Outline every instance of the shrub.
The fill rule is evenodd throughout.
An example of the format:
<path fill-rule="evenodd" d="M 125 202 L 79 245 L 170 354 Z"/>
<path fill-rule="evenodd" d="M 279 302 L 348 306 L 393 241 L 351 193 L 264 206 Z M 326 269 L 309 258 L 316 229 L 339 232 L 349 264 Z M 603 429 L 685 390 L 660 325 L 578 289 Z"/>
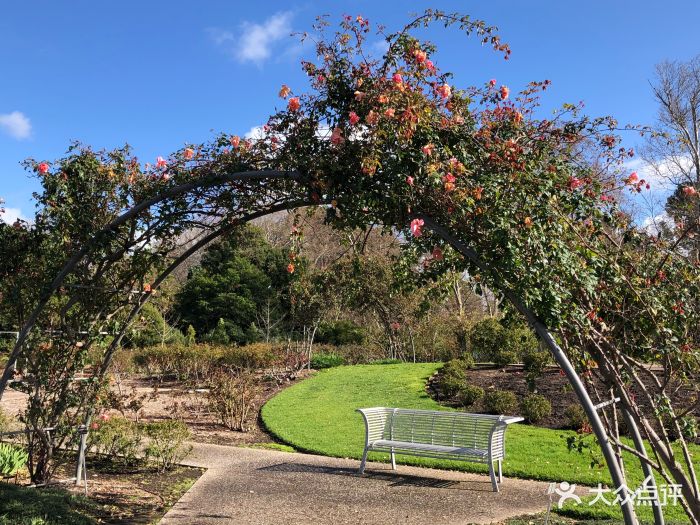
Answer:
<path fill-rule="evenodd" d="M 458 394 L 459 398 L 461 402 L 464 406 L 472 406 L 478 401 L 483 398 L 485 393 L 483 388 L 475 385 L 465 384 L 460 390 Z"/>
<path fill-rule="evenodd" d="M 513 413 L 517 407 L 517 399 L 514 393 L 508 391 L 494 390 L 486 393 L 484 397 L 484 407 L 488 413 L 499 415 Z"/>
<path fill-rule="evenodd" d="M 540 349 L 539 341 L 531 329 L 525 325 L 515 325 L 504 330 L 504 346 L 508 351 L 513 352 L 519 357 L 528 353 L 538 352 Z"/>
<path fill-rule="evenodd" d="M 402 360 L 393 358 L 385 358 L 383 359 L 372 360 L 369 364 L 389 365 L 394 364 L 402 364 L 403 362 Z"/>
<path fill-rule="evenodd" d="M 462 389 L 466 386 L 467 381 L 466 372 L 473 364 L 471 358 L 466 359 L 454 359 L 449 361 L 442 367 L 441 371 L 442 375 L 440 381 L 441 392 L 447 397 L 452 397 L 459 394 Z"/>
<path fill-rule="evenodd" d="M 528 349 L 522 353 L 522 359 L 524 367 L 524 374 L 527 385 L 530 392 L 536 392 L 536 380 L 541 376 L 550 360 L 550 352 Z"/>
<path fill-rule="evenodd" d="M 16 475 L 20 469 L 24 468 L 29 458 L 28 453 L 24 450 L 18 447 L 5 443 L 0 443 L 0 478 L 7 478 Z"/>
<path fill-rule="evenodd" d="M 345 361 L 343 357 L 335 353 L 316 353 L 311 360 L 311 368 L 319 370 L 320 369 L 329 368 L 344 365 Z"/>
<path fill-rule="evenodd" d="M 581 405 L 577 404 L 571 404 L 565 409 L 564 414 L 565 419 L 567 428 L 578 430 L 582 428 L 587 422 L 587 417 L 584 410 Z"/>
<path fill-rule="evenodd" d="M 242 370 L 235 374 L 219 373 L 212 378 L 208 399 L 210 409 L 216 414 L 220 422 L 228 429 L 246 432 L 247 428 L 246 424 L 251 413 L 255 410 L 257 402 L 262 392 L 262 386 L 255 376 L 251 371 Z"/>
<path fill-rule="evenodd" d="M 226 367 L 236 370 L 254 370 L 270 368 L 283 362 L 284 350 L 282 346 L 278 344 L 266 343 L 254 343 L 239 347 L 228 347 L 222 350 L 218 363 Z"/>
<path fill-rule="evenodd" d="M 207 376 L 216 364 L 218 357 L 221 352 L 220 348 L 208 345 L 200 345 L 188 346 L 177 344 L 178 345 L 157 346 L 140 349 L 134 352 L 134 362 L 136 366 L 144 370 L 148 375 L 173 376 L 181 380 L 200 379 Z"/>
<path fill-rule="evenodd" d="M 679 426 L 684 439 L 689 440 L 693 440 L 697 439 L 698 435 L 698 423 L 696 418 L 692 416 L 682 416 L 678 421 Z"/>
<path fill-rule="evenodd" d="M 161 472 L 171 469 L 187 455 L 192 447 L 184 443 L 190 438 L 191 434 L 187 426 L 182 421 L 172 420 L 167 421 L 148 423 L 144 425 L 144 431 L 149 440 L 145 450 L 147 459 L 156 464 Z"/>
<path fill-rule="evenodd" d="M 504 329 L 497 319 L 491 317 L 483 320 L 473 325 L 468 335 L 469 344 L 471 353 L 476 361 L 494 361 L 494 358 L 503 347 Z"/>
<path fill-rule="evenodd" d="M 127 465 L 132 465 L 138 463 L 143 437 L 141 430 L 138 424 L 126 418 L 118 416 L 114 416 L 104 419 L 99 419 L 93 423 L 91 430 L 88 435 L 88 448 L 94 448 L 97 453 L 105 456 L 110 462 L 122 462 Z"/>
<path fill-rule="evenodd" d="M 538 351 L 539 345 L 537 338 L 527 326 L 519 325 L 506 328 L 495 318 L 487 318 L 475 324 L 469 332 L 469 340 L 471 352 L 477 360 L 489 361 L 494 362 L 497 366 L 502 367 L 520 360 L 520 356 L 526 353 Z"/>
<path fill-rule="evenodd" d="M 550 416 L 552 411 L 551 403 L 543 396 L 538 394 L 530 394 L 521 400 L 521 408 L 522 416 L 528 421 L 532 423 L 536 423 Z"/>
<path fill-rule="evenodd" d="M 372 363 L 378 360 L 384 359 L 385 353 L 384 348 L 365 344 L 344 344 L 339 346 L 321 345 L 315 345 L 314 347 L 318 353 L 335 353 L 342 356 L 346 364 L 365 364 Z"/>
<path fill-rule="evenodd" d="M 338 321 L 324 322 L 320 324 L 316 336 L 316 341 L 323 344 L 342 345 L 354 344 L 358 345 L 363 343 L 365 339 L 365 333 L 361 326 L 349 320 L 336 320 Z"/>
<path fill-rule="evenodd" d="M 698 436 L 698 426 L 696 418 L 693 416 L 683 416 L 678 418 L 675 422 L 678 426 L 677 428 L 675 423 L 674 425 L 674 419 L 668 415 L 664 415 L 663 422 L 666 431 L 671 439 L 675 441 L 679 439 L 679 430 L 684 439 L 691 441 L 696 439 Z"/>
<path fill-rule="evenodd" d="M 125 342 L 126 346 L 143 347 L 158 345 L 180 344 L 184 343 L 184 337 L 181 331 L 176 328 L 169 325 L 157 307 L 151 303 L 147 303 L 142 307 L 140 319 L 134 323 L 133 327 L 128 334 Z"/>
<path fill-rule="evenodd" d="M 518 361 L 518 356 L 517 352 L 509 350 L 506 348 L 502 348 L 493 355 L 492 360 L 499 368 L 504 368 L 509 364 L 514 363 Z"/>
<path fill-rule="evenodd" d="M 7 432 L 11 430 L 13 426 L 14 419 L 9 415 L 0 407 L 0 433 Z"/>

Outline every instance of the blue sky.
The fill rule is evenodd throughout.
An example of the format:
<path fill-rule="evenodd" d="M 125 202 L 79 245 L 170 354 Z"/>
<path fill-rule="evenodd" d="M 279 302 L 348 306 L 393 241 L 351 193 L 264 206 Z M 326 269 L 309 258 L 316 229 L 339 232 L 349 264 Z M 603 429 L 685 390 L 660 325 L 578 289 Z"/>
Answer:
<path fill-rule="evenodd" d="M 62 155 L 71 140 L 79 140 L 102 149 L 130 143 L 144 163 L 190 142 L 206 141 L 215 130 L 241 134 L 264 122 L 277 103 L 278 87 L 284 82 L 300 92 L 307 85 L 298 65 L 301 57 L 310 55 L 289 32 L 309 30 L 317 14 L 360 14 L 393 30 L 408 20 L 410 14 L 431 7 L 463 12 L 497 26 L 514 51 L 508 62 L 472 40 L 437 27 L 425 34 L 441 47 L 435 62 L 444 70 L 453 70 L 457 86 L 481 83 L 493 78 L 517 91 L 530 80 L 552 79 L 553 85 L 543 102 L 547 112 L 564 102 L 584 101 L 590 115 L 613 114 L 623 123 L 653 123 L 656 111 L 649 84 L 656 63 L 665 59 L 686 60 L 700 52 L 697 22 L 700 18 L 700 4 L 697 0 L 667 1 L 504 1 L 459 2 L 371 1 L 321 2 L 147 1 L 123 0 L 119 2 L 29 0 L 5 3 L 0 18 L 0 196 L 6 200 L 6 220 L 19 213 L 29 218 L 33 213 L 31 194 L 39 185 L 19 164 L 23 158 L 52 159 Z"/>

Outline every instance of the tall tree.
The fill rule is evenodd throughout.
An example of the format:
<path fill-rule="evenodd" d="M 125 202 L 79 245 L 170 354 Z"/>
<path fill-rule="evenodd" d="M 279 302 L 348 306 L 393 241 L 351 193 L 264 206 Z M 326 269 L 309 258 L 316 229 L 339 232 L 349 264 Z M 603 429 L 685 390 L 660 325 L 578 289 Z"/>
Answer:
<path fill-rule="evenodd" d="M 658 105 L 658 120 L 656 128 L 653 133 L 649 135 L 644 153 L 644 158 L 658 178 L 668 180 L 675 188 L 665 207 L 667 212 L 682 229 L 693 228 L 700 219 L 700 208 L 695 197 L 700 188 L 700 54 L 686 62 L 678 61 L 664 61 L 656 66 L 656 79 L 652 86 L 654 95 Z M 683 239 L 683 244 L 691 257 L 698 259 L 700 252 L 700 241 L 692 234 Z"/>
<path fill-rule="evenodd" d="M 700 185 L 700 54 L 686 62 L 664 61 L 656 66 L 656 77 L 652 87 L 655 98 L 658 104 L 658 119 L 656 132 L 648 138 L 645 157 L 660 178 L 667 179 L 675 185 Z"/>
<path fill-rule="evenodd" d="M 184 327 L 191 324 L 199 335 L 206 336 L 219 326 L 217 333 L 220 342 L 246 343 L 258 339 L 262 327 L 256 325 L 262 313 L 266 319 L 272 316 L 278 319 L 287 315 L 289 302 L 287 296 L 289 277 L 287 270 L 287 256 L 283 250 L 270 245 L 257 227 L 246 226 L 224 240 L 209 247 L 204 254 L 200 265 L 191 270 L 188 280 L 177 295 L 175 308 Z M 221 327 L 225 327 L 225 336 L 222 340 Z"/>

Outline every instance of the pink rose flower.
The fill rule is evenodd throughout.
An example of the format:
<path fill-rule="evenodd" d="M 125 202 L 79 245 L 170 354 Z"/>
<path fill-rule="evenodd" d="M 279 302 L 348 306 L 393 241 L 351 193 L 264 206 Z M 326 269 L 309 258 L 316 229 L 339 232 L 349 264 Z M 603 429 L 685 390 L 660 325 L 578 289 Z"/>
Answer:
<path fill-rule="evenodd" d="M 583 185 L 584 183 L 582 180 L 572 176 L 570 176 L 567 183 L 570 191 L 571 190 L 572 191 Z"/>
<path fill-rule="evenodd" d="M 184 152 L 184 158 L 187 160 L 189 160 L 193 158 L 194 154 L 194 150 L 191 148 L 187 148 Z"/>
<path fill-rule="evenodd" d="M 500 96 L 502 100 L 506 100 L 508 98 L 510 91 L 508 87 L 506 86 L 501 86 L 500 91 Z"/>
<path fill-rule="evenodd" d="M 330 140 L 332 144 L 337 145 L 342 144 L 345 140 L 342 134 L 342 132 L 341 128 L 337 127 L 335 127 L 332 132 Z"/>
<path fill-rule="evenodd" d="M 280 98 L 286 99 L 291 92 L 291 89 L 285 84 L 283 84 L 278 94 Z"/>
<path fill-rule="evenodd" d="M 167 163 L 163 157 L 159 156 L 160 157 L 157 157 L 156 167 L 159 168 L 163 168 L 167 167 Z"/>
<path fill-rule="evenodd" d="M 360 117 L 354 112 L 352 110 L 349 114 L 349 120 L 350 124 L 354 126 L 355 125 L 360 121 Z"/>
<path fill-rule="evenodd" d="M 47 173 L 49 170 L 49 165 L 45 162 L 43 162 L 38 165 L 38 169 L 39 173 L 43 175 Z"/>
<path fill-rule="evenodd" d="M 424 220 L 422 219 L 413 219 L 410 224 L 410 230 L 413 236 L 417 238 L 421 236 L 422 234 L 422 228 L 424 225 Z"/>
<path fill-rule="evenodd" d="M 423 51 L 419 49 L 417 49 L 413 51 L 413 56 L 417 64 L 422 64 L 426 61 L 427 57 L 427 54 Z"/>
<path fill-rule="evenodd" d="M 451 89 L 449 85 L 447 84 L 442 84 L 444 85 L 437 87 L 436 91 L 439 96 L 444 99 L 448 99 L 451 95 Z"/>
<path fill-rule="evenodd" d="M 370 110 L 366 118 L 366 122 L 371 125 L 373 125 L 377 123 L 379 119 L 379 115 L 374 111 Z"/>

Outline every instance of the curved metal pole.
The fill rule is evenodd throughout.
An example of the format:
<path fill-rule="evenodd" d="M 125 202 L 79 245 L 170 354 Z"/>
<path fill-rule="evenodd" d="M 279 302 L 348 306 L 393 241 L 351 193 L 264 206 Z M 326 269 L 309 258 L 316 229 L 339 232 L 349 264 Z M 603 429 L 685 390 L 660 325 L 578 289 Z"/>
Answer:
<path fill-rule="evenodd" d="M 219 237 L 229 232 L 239 225 L 264 216 L 281 211 L 312 205 L 315 203 L 300 201 L 292 201 L 274 206 L 236 219 L 236 223 L 230 222 L 222 227 L 210 233 L 190 247 L 169 265 L 152 283 L 152 290 L 157 290 L 167 277 L 179 267 L 196 252 L 209 244 Z M 148 294 L 133 307 L 119 332 L 110 344 L 97 374 L 98 384 L 104 376 L 108 369 L 115 351 L 119 347 L 128 327 L 152 296 L 152 294 Z M 76 466 L 76 485 L 80 485 L 83 475 L 85 448 L 81 447 L 79 451 L 79 455 Z M 94 413 L 94 401 L 90 400 L 87 404 L 87 410 L 83 424 L 87 435 Z"/>
<path fill-rule="evenodd" d="M 665 521 L 661 505 L 654 473 L 649 463 L 640 458 L 641 467 L 645 478 L 650 480 L 646 487 L 650 487 L 650 493 L 655 495 L 652 502 L 652 507 L 655 525 L 664 525 Z M 636 449 L 645 459 L 647 456 L 646 449 L 640 431 L 629 410 L 623 405 L 622 410 L 623 417 L 630 432 Z"/>
<path fill-rule="evenodd" d="M 607 464 L 613 483 L 617 489 L 625 484 L 625 479 L 600 417 L 583 383 L 566 355 L 547 328 L 537 317 L 534 312 L 527 308 L 516 294 L 507 287 L 499 287 L 500 290 L 516 309 L 524 316 L 547 347 L 557 363 L 561 367 L 575 392 L 590 422 Z M 477 253 L 458 239 L 443 227 L 438 224 L 430 217 L 423 215 L 416 215 L 424 221 L 425 226 L 434 232 L 485 273 L 489 273 L 489 269 Z M 621 504 L 625 525 L 637 525 L 638 521 L 631 500 Z"/>
<path fill-rule="evenodd" d="M 65 279 L 75 268 L 80 261 L 101 237 L 135 217 L 143 211 L 160 202 L 189 192 L 195 189 L 213 186 L 227 182 L 244 181 L 257 181 L 278 179 L 283 180 L 302 181 L 302 176 L 299 172 L 287 171 L 267 170 L 269 171 L 253 171 L 239 172 L 200 178 L 195 182 L 181 184 L 143 201 L 135 205 L 95 233 L 89 242 L 79 250 L 69 259 L 48 288 L 40 297 L 38 302 L 22 328 L 13 349 L 8 358 L 7 365 L 0 379 L 0 400 L 2 399 L 7 384 L 13 373 L 13 366 L 20 354 L 21 348 L 29 333 L 37 321 L 41 313 L 53 294 L 61 285 Z"/>

